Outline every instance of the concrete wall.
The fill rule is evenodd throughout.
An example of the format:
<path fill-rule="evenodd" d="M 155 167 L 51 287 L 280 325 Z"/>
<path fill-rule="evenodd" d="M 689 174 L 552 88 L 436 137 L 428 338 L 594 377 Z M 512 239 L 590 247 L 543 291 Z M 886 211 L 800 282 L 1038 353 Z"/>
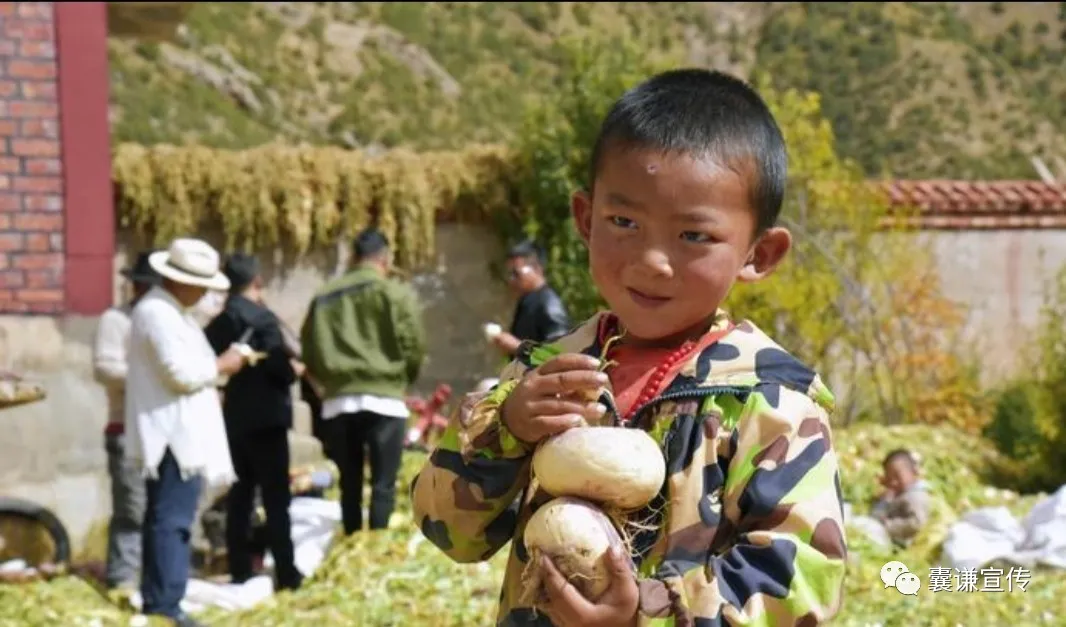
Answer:
<path fill-rule="evenodd" d="M 27 497 L 54 509 L 69 528 L 75 544 L 80 544 L 93 525 L 104 520 L 110 511 L 103 441 L 106 410 L 103 392 L 91 379 L 90 344 L 97 319 L 69 316 L 55 318 L 0 316 L 0 367 L 15 370 L 46 384 L 50 397 L 38 404 L 7 410 L 0 417 L 0 495 Z M 431 356 L 415 389 L 428 393 L 442 380 L 458 391 L 472 386 L 480 377 L 491 375 L 499 364 L 482 339 L 480 324 L 490 319 L 507 322 L 512 304 L 501 284 L 490 276 L 488 264 L 494 250 L 495 236 L 474 227 L 443 225 L 438 231 L 439 264 L 435 271 L 412 278 L 424 303 Z M 283 268 L 272 259 L 264 258 L 269 284 L 267 301 L 291 327 L 298 330 L 313 291 L 347 261 L 334 253 L 323 253 L 294 266 Z M 116 271 L 126 265 L 128 251 L 136 252 L 138 245 L 121 233 L 115 263 Z M 318 455 L 317 446 L 304 447 L 303 457 Z M 305 421 L 299 429 L 309 434 L 309 426 Z"/>
<path fill-rule="evenodd" d="M 947 295 L 969 307 L 970 334 L 974 347 L 981 351 L 985 378 L 991 382 L 1007 377 L 1019 367 L 1020 349 L 1030 340 L 1032 327 L 1037 322 L 1048 284 L 1066 263 L 1066 230 L 1016 230 L 1012 231 L 959 231 L 937 232 L 931 239 L 939 261 L 939 269 Z"/>

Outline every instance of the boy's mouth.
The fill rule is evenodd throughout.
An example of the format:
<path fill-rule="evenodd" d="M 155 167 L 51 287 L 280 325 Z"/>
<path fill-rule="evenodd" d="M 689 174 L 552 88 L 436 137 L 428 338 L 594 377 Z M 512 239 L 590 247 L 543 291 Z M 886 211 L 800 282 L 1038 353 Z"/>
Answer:
<path fill-rule="evenodd" d="M 632 288 L 627 288 L 627 291 L 633 301 L 642 307 L 649 308 L 657 308 L 662 306 L 671 300 L 670 298 L 651 295 Z"/>

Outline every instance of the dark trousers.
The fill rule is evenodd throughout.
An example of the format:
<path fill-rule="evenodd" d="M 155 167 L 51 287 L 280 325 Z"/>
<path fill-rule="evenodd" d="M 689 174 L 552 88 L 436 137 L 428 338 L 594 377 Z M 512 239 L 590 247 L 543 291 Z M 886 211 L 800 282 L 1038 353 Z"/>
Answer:
<path fill-rule="evenodd" d="M 183 481 L 176 459 L 168 448 L 159 466 L 157 479 L 146 481 L 146 505 L 143 530 L 141 590 L 144 614 L 161 615 L 173 618 L 180 615 L 180 603 L 185 594 L 189 574 L 191 554 L 190 539 L 202 483 L 199 475 Z"/>
<path fill-rule="evenodd" d="M 395 506 L 396 481 L 402 458 L 406 421 L 402 419 L 365 412 L 359 412 L 354 414 L 343 414 L 330 419 L 330 433 L 340 473 L 341 500 L 342 514 L 345 533 L 349 534 L 362 530 L 362 498 L 365 454 L 369 453 L 371 488 L 371 501 L 369 509 L 369 526 L 371 530 L 385 529 Z"/>
<path fill-rule="evenodd" d="M 266 517 L 267 535 L 270 551 L 274 559 L 278 587 L 292 589 L 300 585 L 302 576 L 295 565 L 289 508 L 291 499 L 289 479 L 289 464 L 290 456 L 286 427 L 279 427 L 248 433 L 229 434 L 229 443 L 231 456 L 238 479 L 230 489 L 227 500 L 226 542 L 230 574 L 234 583 L 241 583 L 253 577 L 251 546 L 251 517 L 255 500 L 255 490 L 259 488 Z"/>

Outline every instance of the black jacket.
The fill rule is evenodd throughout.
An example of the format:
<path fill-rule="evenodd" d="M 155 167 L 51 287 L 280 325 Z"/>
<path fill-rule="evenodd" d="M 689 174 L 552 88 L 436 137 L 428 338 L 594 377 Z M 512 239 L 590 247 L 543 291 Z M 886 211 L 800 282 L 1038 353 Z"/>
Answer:
<path fill-rule="evenodd" d="M 247 342 L 254 350 L 267 353 L 267 357 L 253 365 L 248 364 L 228 381 L 224 391 L 223 409 L 228 433 L 232 435 L 270 428 L 291 428 L 293 409 L 291 387 L 297 379 L 285 349 L 279 321 L 274 312 L 240 295 L 230 295 L 222 312 L 211 321 L 205 329 L 205 333 L 216 354 L 221 354 L 249 328 L 254 329 Z"/>
<path fill-rule="evenodd" d="M 510 331 L 518 340 L 538 342 L 551 342 L 569 333 L 571 329 L 571 324 L 567 310 L 558 294 L 548 285 L 543 285 L 540 289 L 522 295 L 517 304 Z"/>

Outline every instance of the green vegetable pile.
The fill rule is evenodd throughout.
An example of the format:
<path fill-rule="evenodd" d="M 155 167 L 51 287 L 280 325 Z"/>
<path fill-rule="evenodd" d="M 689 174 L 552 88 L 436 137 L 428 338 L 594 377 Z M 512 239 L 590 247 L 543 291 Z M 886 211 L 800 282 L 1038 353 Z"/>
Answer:
<path fill-rule="evenodd" d="M 461 626 L 492 624 L 507 549 L 485 564 L 455 565 L 422 537 L 411 519 L 406 487 L 425 459 L 424 453 L 405 453 L 398 507 L 391 530 L 359 534 L 335 543 L 326 561 L 297 593 L 282 592 L 256 608 L 234 613 L 212 609 L 199 617 L 211 626 L 355 625 L 372 626 L 426 625 Z M 902 625 L 924 627 L 1027 625 L 1062 625 L 1066 620 L 1061 599 L 1066 598 L 1066 576 L 1056 571 L 1034 571 L 1026 591 L 1007 592 L 1004 578 L 1004 592 L 928 592 L 929 568 L 938 565 L 937 546 L 949 521 L 941 519 L 924 532 L 912 548 L 893 552 L 876 548 L 855 531 L 849 533 L 850 564 L 844 606 L 833 624 L 846 627 Z M 857 513 L 866 513 L 874 496 L 882 457 L 891 449 L 906 446 L 920 455 L 924 474 L 951 517 L 976 507 L 1003 504 L 1019 517 L 1044 495 L 1021 495 L 995 487 L 995 473 L 1002 463 L 984 441 L 949 429 L 920 426 L 887 427 L 863 425 L 835 431 L 834 440 L 840 457 L 844 495 Z M 31 625 L 93 625 L 99 627 L 130 625 L 130 615 L 116 608 L 88 584 L 70 576 L 47 583 L 0 587 L 0 627 Z M 890 560 L 903 561 L 924 583 L 916 598 L 902 596 L 893 589 L 885 589 L 879 575 L 881 565 Z"/>

